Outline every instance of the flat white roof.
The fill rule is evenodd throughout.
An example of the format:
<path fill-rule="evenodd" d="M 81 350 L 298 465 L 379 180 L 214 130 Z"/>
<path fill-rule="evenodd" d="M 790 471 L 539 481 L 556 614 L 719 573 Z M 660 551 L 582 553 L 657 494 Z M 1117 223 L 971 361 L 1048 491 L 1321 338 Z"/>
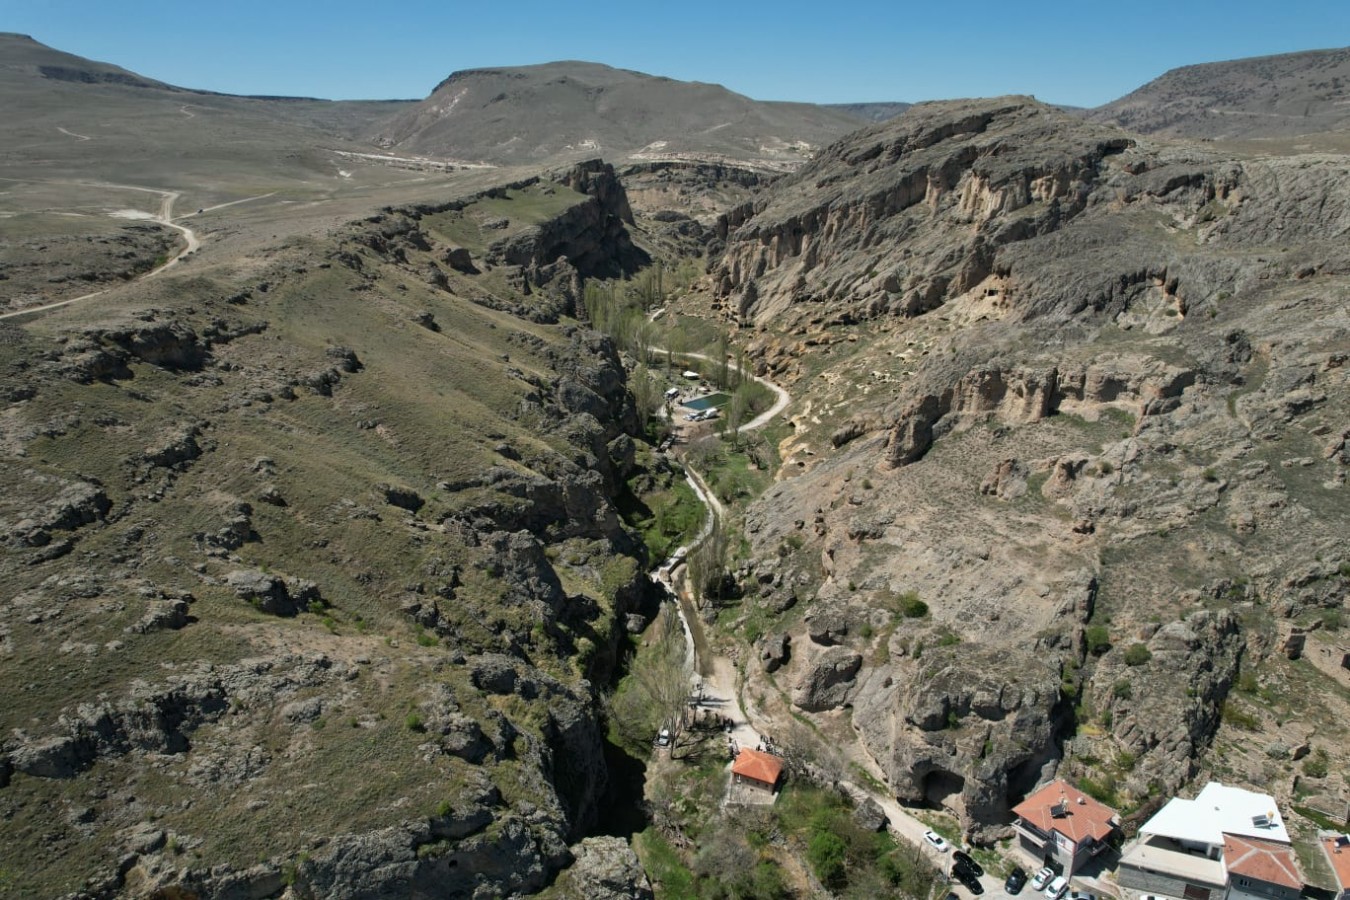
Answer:
<path fill-rule="evenodd" d="M 1227 883 L 1226 870 L 1222 862 L 1157 846 L 1141 840 L 1128 849 L 1121 860 L 1120 865 L 1143 869 L 1189 880 L 1222 887 Z"/>
<path fill-rule="evenodd" d="M 1270 796 L 1210 781 L 1194 800 L 1176 798 L 1170 801 L 1153 817 L 1140 828 L 1140 834 L 1149 834 L 1222 846 L 1224 833 L 1263 839 L 1288 844 L 1291 840 L 1274 799 Z"/>

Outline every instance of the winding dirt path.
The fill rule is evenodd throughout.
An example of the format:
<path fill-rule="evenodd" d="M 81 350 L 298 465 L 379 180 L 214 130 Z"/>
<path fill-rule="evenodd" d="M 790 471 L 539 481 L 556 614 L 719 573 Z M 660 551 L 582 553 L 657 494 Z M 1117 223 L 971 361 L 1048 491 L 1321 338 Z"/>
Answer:
<path fill-rule="evenodd" d="M 140 186 L 103 183 L 75 182 L 48 182 L 127 190 L 154 194 L 160 197 L 158 213 L 143 216 L 144 221 L 152 221 L 180 232 L 185 240 L 185 245 L 179 249 L 161 265 L 139 276 L 134 282 L 155 277 L 179 263 L 182 258 L 200 248 L 201 242 L 196 233 L 189 227 L 175 222 L 172 215 L 173 205 L 182 196 L 180 191 L 168 191 Z M 106 288 L 76 297 L 0 314 L 0 320 L 40 313 L 88 300 L 106 293 L 113 288 Z"/>
<path fill-rule="evenodd" d="M 657 580 L 673 595 L 686 639 L 688 653 L 693 663 L 693 694 L 701 699 L 699 704 L 728 718 L 732 727 L 729 737 L 740 747 L 759 747 L 763 740 L 763 733 L 757 729 L 743 705 L 737 669 L 729 658 L 712 653 L 696 614 L 692 589 L 689 583 L 687 565 L 681 564 L 672 571 L 668 581 L 658 576 Z M 706 540 L 717 523 L 726 517 L 726 508 L 698 472 L 681 460 L 687 481 L 708 511 L 699 531 L 689 544 L 691 550 Z M 728 363 L 743 376 L 746 374 L 775 393 L 776 399 L 771 408 L 740 428 L 742 432 L 760 429 L 769 423 L 791 403 L 791 397 L 786 390 L 764 378 L 747 373 L 734 363 Z M 710 356 L 698 353 L 681 353 L 676 355 L 714 361 Z"/>
<path fill-rule="evenodd" d="M 703 629 L 694 612 L 693 594 L 688 581 L 686 565 L 680 565 L 672 574 L 668 587 L 675 596 L 695 670 L 695 689 L 707 705 L 731 720 L 733 728 L 730 736 L 742 747 L 758 747 L 765 735 L 773 733 L 773 722 L 759 710 L 747 705 L 741 690 L 741 678 L 737 666 L 726 656 L 713 653 L 706 639 L 698 640 L 693 629 Z M 879 804 L 887 816 L 892 835 L 915 845 L 944 875 L 951 863 L 949 854 L 937 852 L 923 837 L 929 826 L 904 808 L 888 792 L 876 793 L 850 780 L 841 779 L 838 786 L 858 802 L 870 798 Z M 690 547 L 695 547 L 709 536 L 716 522 L 726 516 L 726 509 L 697 471 L 682 461 L 687 480 L 709 512 L 704 523 Z M 774 406 L 742 427 L 742 431 L 756 430 L 767 425 L 791 403 L 791 397 L 785 389 L 761 377 L 752 375 L 755 380 L 772 390 L 777 398 Z M 987 873 L 980 881 L 991 900 L 1004 895 L 1002 882 Z M 855 761 L 880 782 L 882 774 L 875 761 L 860 748 Z M 971 895 L 964 886 L 953 883 L 948 889 L 964 900 Z M 706 354 L 686 353 L 681 355 L 712 361 Z M 699 649 L 705 649 L 704 658 L 699 658 Z"/>

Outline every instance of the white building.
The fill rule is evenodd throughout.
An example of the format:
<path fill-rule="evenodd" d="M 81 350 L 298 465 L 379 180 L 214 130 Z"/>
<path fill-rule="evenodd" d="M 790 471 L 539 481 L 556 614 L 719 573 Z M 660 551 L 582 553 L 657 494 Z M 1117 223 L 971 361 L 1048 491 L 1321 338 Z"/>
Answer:
<path fill-rule="evenodd" d="M 1118 879 L 1122 886 L 1149 893 L 1194 900 L 1297 900 L 1304 885 L 1287 829 L 1272 797 L 1211 781 L 1194 800 L 1175 798 L 1140 828 L 1138 839 L 1127 849 L 1119 864 Z"/>

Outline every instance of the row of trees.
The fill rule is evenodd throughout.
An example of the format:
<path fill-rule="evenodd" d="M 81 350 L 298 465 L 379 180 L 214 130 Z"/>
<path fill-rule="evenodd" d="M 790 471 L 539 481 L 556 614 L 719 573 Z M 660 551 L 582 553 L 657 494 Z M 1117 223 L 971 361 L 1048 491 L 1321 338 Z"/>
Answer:
<path fill-rule="evenodd" d="M 693 667 L 678 616 L 668 611 L 658 617 L 655 626 L 657 633 L 650 642 L 631 658 L 628 672 L 608 701 L 608 717 L 614 738 L 633 756 L 641 758 L 647 754 L 653 740 L 662 728 L 670 729 L 672 736 L 672 754 L 687 723 L 688 703 L 692 685 Z"/>

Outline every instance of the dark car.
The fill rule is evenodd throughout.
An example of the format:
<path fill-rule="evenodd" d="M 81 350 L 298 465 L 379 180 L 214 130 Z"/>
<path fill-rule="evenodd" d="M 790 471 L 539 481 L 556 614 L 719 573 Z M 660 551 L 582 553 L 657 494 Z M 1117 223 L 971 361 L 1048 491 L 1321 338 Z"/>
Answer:
<path fill-rule="evenodd" d="M 973 873 L 976 878 L 984 876 L 984 871 L 980 865 L 968 854 L 963 851 L 958 850 L 953 853 L 953 858 L 957 867 L 962 867 Z"/>
<path fill-rule="evenodd" d="M 974 874 L 966 869 L 962 868 L 953 873 L 959 882 L 964 886 L 974 895 L 981 895 L 984 891 L 982 884 Z"/>
<path fill-rule="evenodd" d="M 1027 874 L 1021 867 L 1015 867 L 1009 875 L 1005 883 L 1005 888 L 1006 892 L 1012 895 L 1019 894 L 1027 882 Z"/>

